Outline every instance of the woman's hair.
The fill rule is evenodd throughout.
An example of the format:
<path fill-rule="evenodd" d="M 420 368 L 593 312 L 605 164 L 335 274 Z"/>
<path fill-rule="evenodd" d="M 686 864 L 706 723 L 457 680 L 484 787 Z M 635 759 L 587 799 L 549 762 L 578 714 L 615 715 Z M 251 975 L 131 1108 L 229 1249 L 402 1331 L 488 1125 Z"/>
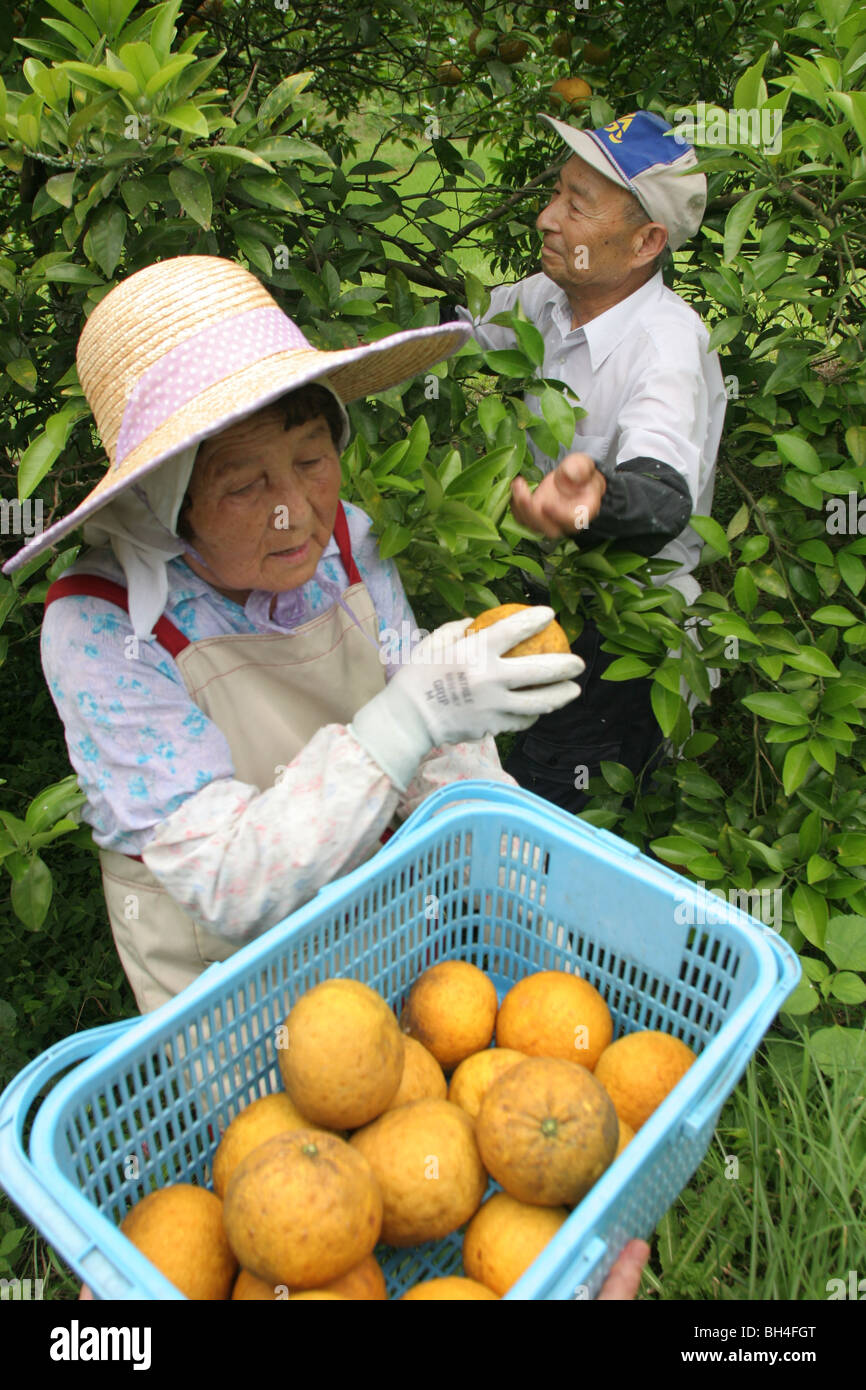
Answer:
<path fill-rule="evenodd" d="M 304 424 L 320 415 L 325 417 L 335 447 L 339 451 L 343 427 L 343 421 L 337 402 L 331 392 L 315 383 L 289 391 L 265 408 L 272 409 L 283 409 L 285 429 Z M 191 504 L 190 494 L 187 490 L 181 504 L 176 529 L 178 537 L 191 543 L 193 538 L 186 515 Z"/>

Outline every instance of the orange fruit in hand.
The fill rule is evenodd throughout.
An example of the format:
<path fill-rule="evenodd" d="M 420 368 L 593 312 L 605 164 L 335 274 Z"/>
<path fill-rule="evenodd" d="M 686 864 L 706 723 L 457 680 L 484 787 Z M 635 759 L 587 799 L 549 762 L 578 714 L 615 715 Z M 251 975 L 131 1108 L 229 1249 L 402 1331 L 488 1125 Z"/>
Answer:
<path fill-rule="evenodd" d="M 507 1048 L 489 1047 L 464 1059 L 454 1071 L 448 1090 L 448 1099 L 465 1110 L 473 1119 L 477 1118 L 485 1095 L 495 1080 L 513 1067 L 526 1059 L 526 1055 Z"/>
<path fill-rule="evenodd" d="M 400 1301 L 498 1301 L 498 1296 L 488 1288 L 472 1279 L 455 1276 L 446 1276 L 428 1280 L 416 1285 L 401 1296 Z"/>
<path fill-rule="evenodd" d="M 420 1100 L 390 1111 L 352 1135 L 348 1145 L 369 1162 L 382 1193 L 384 1209 L 381 1239 L 390 1246 L 403 1247 L 441 1238 L 462 1226 L 478 1209 L 488 1182 L 477 1148 L 472 1120 L 461 1108 L 445 1100 Z"/>
<path fill-rule="evenodd" d="M 278 1062 L 285 1089 L 297 1108 L 315 1124 L 336 1129 L 351 1129 L 369 1122 L 383 1111 L 399 1089 L 404 1063 L 404 1041 L 397 1019 L 384 999 L 367 985 L 351 979 L 333 978 L 319 984 L 298 999 L 285 1021 L 285 1038 L 277 1050 Z"/>
<path fill-rule="evenodd" d="M 404 1035 L 404 1069 L 398 1091 L 385 1109 L 392 1110 L 419 1099 L 446 1099 L 448 1090 L 448 1084 L 441 1067 L 431 1052 L 413 1037 Z"/>
<path fill-rule="evenodd" d="M 468 1225 L 464 1238 L 463 1261 L 466 1272 L 501 1296 L 511 1288 L 540 1254 L 568 1218 L 569 1213 L 564 1206 L 551 1207 L 522 1203 L 503 1191 L 493 1194 L 482 1206 Z"/>
<path fill-rule="evenodd" d="M 552 653 L 570 653 L 571 649 L 567 636 L 558 622 L 554 619 L 540 632 L 522 641 L 504 653 L 504 657 L 516 657 Z M 486 610 L 476 617 L 466 630 L 464 636 L 488 627 L 493 624 L 531 606 L 520 603 L 509 603 Z"/>
<path fill-rule="evenodd" d="M 609 1094 L 619 1117 L 636 1132 L 662 1102 L 696 1059 L 694 1052 L 679 1039 L 667 1033 L 649 1030 L 625 1035 L 605 1049 L 596 1066 L 595 1076 Z"/>
<path fill-rule="evenodd" d="M 576 1205 L 615 1158 L 618 1139 L 618 1118 L 608 1094 L 587 1069 L 556 1058 L 532 1057 L 501 1076 L 488 1091 L 476 1122 L 476 1137 L 482 1162 L 492 1177 L 516 1200 L 545 1206 Z"/>
<path fill-rule="evenodd" d="M 414 982 L 399 1021 L 403 1031 L 426 1047 L 446 1072 L 454 1069 L 464 1058 L 487 1047 L 493 1038 L 498 1002 L 495 986 L 483 972 L 471 963 L 460 961 L 443 961 L 429 969 Z"/>
<path fill-rule="evenodd" d="M 531 1056 L 557 1057 L 577 1063 L 591 1071 L 613 1037 L 613 1022 L 607 1005 L 598 991 L 580 976 L 560 971 L 540 971 L 526 977 L 513 986 L 503 1000 L 497 1017 L 496 1032 L 497 1046 L 513 1049 Z"/>

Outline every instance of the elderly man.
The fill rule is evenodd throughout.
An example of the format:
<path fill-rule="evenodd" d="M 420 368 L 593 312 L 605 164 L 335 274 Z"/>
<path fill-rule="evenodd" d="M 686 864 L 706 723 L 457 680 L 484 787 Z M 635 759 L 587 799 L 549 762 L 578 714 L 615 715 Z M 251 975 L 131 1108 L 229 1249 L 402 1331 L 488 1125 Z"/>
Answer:
<path fill-rule="evenodd" d="M 577 424 L 572 448 L 553 461 L 529 441 L 534 458 L 546 476 L 533 492 L 522 477 L 513 483 L 512 509 L 518 521 L 555 543 L 566 535 L 587 546 L 615 536 L 640 553 L 676 562 L 677 569 L 659 577 L 693 602 L 701 590 L 691 573 L 700 556 L 701 540 L 687 522 L 693 513 L 708 514 L 712 503 L 715 462 L 727 401 L 717 354 L 707 352 L 708 332 L 695 312 L 662 282 L 662 260 L 698 230 L 706 203 L 706 177 L 692 171 L 697 156 L 660 116 L 639 110 L 595 131 L 583 131 L 544 116 L 573 152 L 561 170 L 551 198 L 535 224 L 543 236 L 540 274 L 493 290 L 487 315 L 476 322 L 459 306 L 457 316 L 473 323 L 476 338 L 486 349 L 514 346 L 513 332 L 489 321 L 519 303 L 545 340 L 543 375 L 566 383 L 587 413 Z M 651 708 L 649 679 L 604 683 L 600 676 L 615 658 L 601 651 L 602 635 L 588 619 L 573 649 L 586 663 L 581 696 L 519 737 L 505 767 L 523 786 L 576 813 L 587 803 L 586 780 L 597 774 L 603 759 L 623 763 L 636 775 L 659 763 L 664 742 Z M 528 581 L 526 596 L 536 603 L 544 592 Z M 535 397 L 526 401 L 540 415 Z"/>

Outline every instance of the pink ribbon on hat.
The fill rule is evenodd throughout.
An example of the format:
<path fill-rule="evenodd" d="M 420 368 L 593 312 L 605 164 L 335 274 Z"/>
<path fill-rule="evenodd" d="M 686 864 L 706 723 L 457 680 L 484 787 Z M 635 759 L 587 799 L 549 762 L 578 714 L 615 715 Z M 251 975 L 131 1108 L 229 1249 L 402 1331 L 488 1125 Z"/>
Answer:
<path fill-rule="evenodd" d="M 304 349 L 311 350 L 311 345 L 294 323 L 277 307 L 264 306 L 212 323 L 169 351 L 141 375 L 127 401 L 118 437 L 115 468 L 156 429 L 165 423 L 175 412 L 208 387 L 237 370 L 279 351 Z"/>

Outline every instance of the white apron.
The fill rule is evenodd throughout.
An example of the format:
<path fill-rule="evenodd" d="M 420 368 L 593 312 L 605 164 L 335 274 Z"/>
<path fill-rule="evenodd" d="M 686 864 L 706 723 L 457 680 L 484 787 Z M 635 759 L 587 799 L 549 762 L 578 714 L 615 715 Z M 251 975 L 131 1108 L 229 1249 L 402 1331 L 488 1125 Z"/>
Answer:
<path fill-rule="evenodd" d="M 334 531 L 350 584 L 342 596 L 358 623 L 338 604 L 287 634 L 235 634 L 190 641 L 164 616 L 155 626 L 155 635 L 173 656 L 192 700 L 221 730 L 230 746 L 236 777 L 264 791 L 274 785 L 278 768 L 289 764 L 320 728 L 331 723 L 348 724 L 359 708 L 385 687 L 384 667 L 379 658 L 378 623 L 373 603 L 350 554 L 347 526 L 341 504 Z M 176 902 L 138 857 L 100 848 L 99 855 L 108 914 L 116 947 L 141 1012 L 151 1011 L 172 998 L 214 962 L 224 960 L 241 947 L 200 927 Z M 62 577 L 47 591 L 46 604 L 69 593 L 85 593 L 107 598 L 126 608 L 126 589 L 100 577 L 81 574 Z"/>

